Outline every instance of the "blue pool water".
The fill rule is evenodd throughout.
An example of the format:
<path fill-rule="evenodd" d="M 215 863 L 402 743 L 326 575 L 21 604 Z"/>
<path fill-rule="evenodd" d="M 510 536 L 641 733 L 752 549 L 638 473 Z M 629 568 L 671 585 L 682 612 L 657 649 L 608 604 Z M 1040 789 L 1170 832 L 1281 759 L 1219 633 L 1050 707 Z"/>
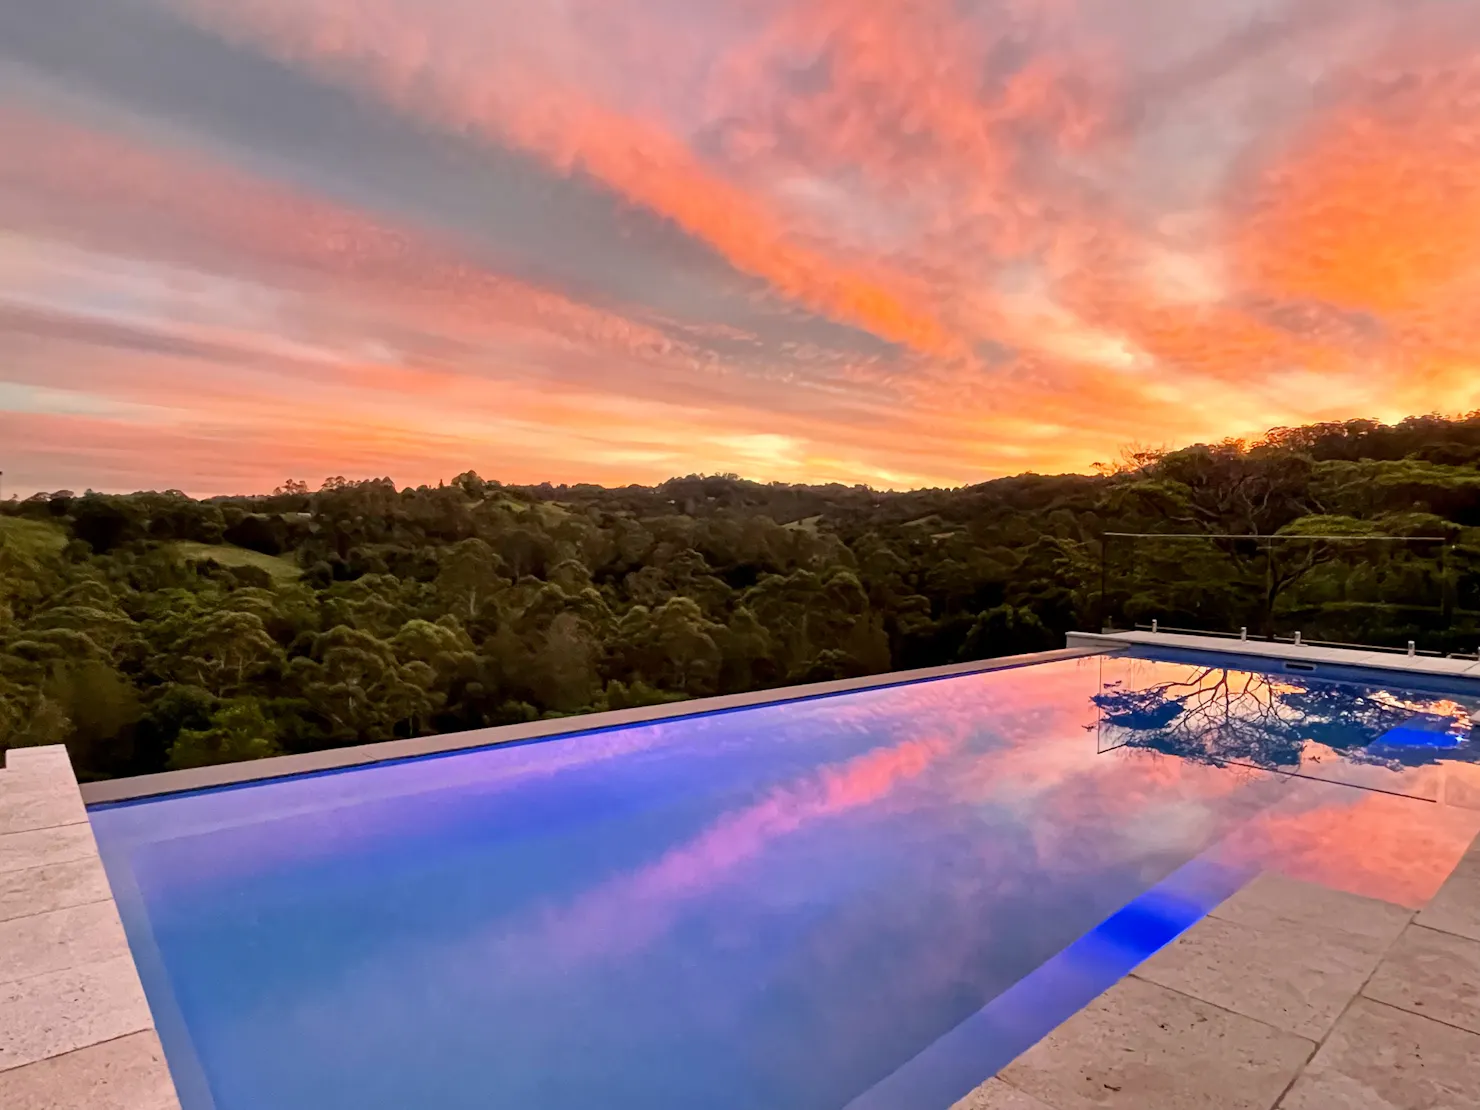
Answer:
<path fill-rule="evenodd" d="M 1212 850 L 1285 798 L 1290 745 L 1307 734 L 1347 745 L 1353 763 L 1400 780 L 1419 762 L 1455 754 L 1392 729 L 1461 737 L 1464 707 L 1399 700 L 1372 714 L 1370 738 L 1348 719 L 1351 692 L 1304 692 L 1294 732 L 1268 731 L 1276 751 L 1262 763 L 1245 730 L 1198 750 L 1171 710 L 1191 667 L 1108 658 L 1088 658 L 95 809 L 91 818 L 186 1110 L 405 1110 L 693 1110 L 924 1110 L 953 1101 L 1234 889 L 1247 873 Z"/>

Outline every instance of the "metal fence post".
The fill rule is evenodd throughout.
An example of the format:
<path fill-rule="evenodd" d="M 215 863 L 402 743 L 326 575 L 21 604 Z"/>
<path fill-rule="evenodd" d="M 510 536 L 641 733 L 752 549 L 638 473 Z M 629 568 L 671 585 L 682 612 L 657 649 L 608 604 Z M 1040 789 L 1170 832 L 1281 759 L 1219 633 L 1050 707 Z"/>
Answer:
<path fill-rule="evenodd" d="M 1275 639 L 1274 616 L 1274 585 L 1273 542 L 1272 538 L 1267 538 L 1264 545 L 1266 558 L 1265 593 L 1262 618 L 1264 626 L 1263 633 L 1271 642 Z"/>
<path fill-rule="evenodd" d="M 1108 606 L 1106 597 L 1108 548 L 1111 537 L 1109 533 L 1102 533 L 1100 565 L 1100 585 L 1098 611 L 1098 630 L 1102 632 L 1107 631 Z"/>
<path fill-rule="evenodd" d="M 1452 558 L 1454 547 L 1453 543 L 1446 543 L 1441 550 L 1441 617 L 1444 627 L 1444 643 L 1452 646 L 1455 629 L 1455 620 L 1458 607 L 1458 582 Z"/>

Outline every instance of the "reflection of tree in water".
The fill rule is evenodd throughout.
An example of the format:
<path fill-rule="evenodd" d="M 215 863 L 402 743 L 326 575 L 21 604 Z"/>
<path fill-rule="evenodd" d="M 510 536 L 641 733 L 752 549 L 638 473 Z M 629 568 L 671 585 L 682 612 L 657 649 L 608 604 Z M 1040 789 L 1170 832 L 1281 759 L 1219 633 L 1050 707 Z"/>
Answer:
<path fill-rule="evenodd" d="M 1397 769 L 1448 760 L 1474 762 L 1480 757 L 1471 738 L 1472 708 L 1447 698 L 1417 699 L 1374 688 L 1204 668 L 1184 680 L 1170 680 L 1134 689 L 1117 680 L 1093 698 L 1116 741 L 1219 766 L 1237 762 L 1271 769 L 1299 766 L 1311 743 L 1334 751 L 1348 761 Z M 1405 731 L 1401 738 L 1386 735 L 1402 725 Z"/>

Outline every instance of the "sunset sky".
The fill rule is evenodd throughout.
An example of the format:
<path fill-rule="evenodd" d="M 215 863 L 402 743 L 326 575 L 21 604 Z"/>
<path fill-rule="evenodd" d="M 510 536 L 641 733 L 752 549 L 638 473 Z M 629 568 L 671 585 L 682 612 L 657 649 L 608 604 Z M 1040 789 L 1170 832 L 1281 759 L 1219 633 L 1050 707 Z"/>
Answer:
<path fill-rule="evenodd" d="M 505 481 L 653 482 L 679 473 L 735 471 L 760 480 L 861 482 L 883 488 L 966 484 L 1009 472 L 1081 470 L 1131 444 L 1176 445 L 1316 420 L 1480 409 L 1480 0 L 49 0 L 0 4 L 0 461 L 5 490 L 181 488 L 193 494 L 263 491 L 288 478 L 383 476 L 414 485 L 472 470 Z"/>

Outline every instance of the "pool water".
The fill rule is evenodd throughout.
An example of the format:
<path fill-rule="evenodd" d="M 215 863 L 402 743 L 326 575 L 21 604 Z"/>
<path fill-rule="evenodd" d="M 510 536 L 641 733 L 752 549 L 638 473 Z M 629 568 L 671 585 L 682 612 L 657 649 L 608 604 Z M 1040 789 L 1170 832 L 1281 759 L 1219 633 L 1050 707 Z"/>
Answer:
<path fill-rule="evenodd" d="M 1480 810 L 1434 803 L 1412 774 L 1444 774 L 1473 760 L 1469 701 L 1302 682 L 1306 697 L 1262 691 L 1243 707 L 1248 723 L 1219 732 L 1206 706 L 1172 686 L 1207 682 L 1207 667 L 1091 657 L 94 809 L 91 818 L 185 1110 L 405 1110 L 693 1110 L 880 1110 L 948 1104 L 1265 866 L 1399 901 L 1426 898 L 1480 827 Z M 1310 774 L 1310 744 L 1356 777 Z M 1269 704 L 1300 701 L 1301 723 L 1270 725 Z"/>

